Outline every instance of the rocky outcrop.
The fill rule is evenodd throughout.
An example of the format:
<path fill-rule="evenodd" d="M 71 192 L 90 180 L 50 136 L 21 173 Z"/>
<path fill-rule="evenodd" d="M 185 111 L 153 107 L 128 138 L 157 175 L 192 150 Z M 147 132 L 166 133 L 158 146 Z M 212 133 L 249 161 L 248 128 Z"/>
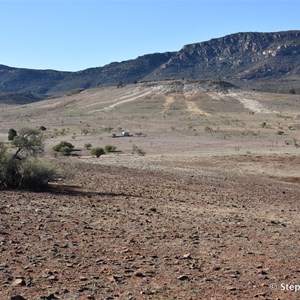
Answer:
<path fill-rule="evenodd" d="M 148 77 L 159 78 L 184 76 L 189 78 L 214 79 L 222 77 L 224 79 L 253 79 L 268 76 L 272 77 L 288 75 L 290 73 L 299 74 L 300 56 L 300 31 L 287 31 L 289 32 L 267 33 L 238 33 L 205 42 L 187 45 L 185 46 L 173 57 L 152 74 Z"/>
<path fill-rule="evenodd" d="M 296 89 L 297 93 L 300 92 L 300 31 L 287 31 L 274 33 L 236 33 L 204 42 L 187 45 L 177 52 L 158 53 L 145 55 L 132 60 L 111 63 L 103 67 L 92 68 L 77 72 L 62 72 L 51 70 L 36 70 L 13 68 L 0 65 L 0 93 L 5 100 L 4 93 L 9 93 L 24 102 L 24 95 L 32 95 L 32 101 L 66 92 L 72 90 L 84 89 L 108 85 L 126 84 L 140 81 L 174 79 L 194 79 L 225 80 L 242 86 L 247 82 L 248 87 L 257 87 L 259 82 L 261 90 L 267 90 L 272 86 L 278 86 L 274 81 L 279 80 L 281 85 L 285 85 Z"/>

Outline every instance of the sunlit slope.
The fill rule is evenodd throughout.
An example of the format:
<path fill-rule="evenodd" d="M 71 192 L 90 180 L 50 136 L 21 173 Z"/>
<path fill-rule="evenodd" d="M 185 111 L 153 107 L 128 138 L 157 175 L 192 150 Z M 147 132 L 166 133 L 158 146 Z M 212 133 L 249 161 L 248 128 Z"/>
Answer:
<path fill-rule="evenodd" d="M 0 112 L 3 132 L 10 127 L 20 127 L 25 124 L 36 126 L 40 125 L 65 127 L 70 126 L 78 126 L 85 123 L 97 130 L 101 127 L 146 129 L 156 131 L 174 129 L 185 130 L 189 128 L 200 130 L 207 127 L 220 129 L 236 126 L 239 130 L 243 122 L 243 128 L 249 127 L 249 129 L 259 126 L 260 122 L 266 122 L 273 118 L 273 122 L 283 122 L 285 117 L 297 120 L 300 114 L 300 95 L 287 95 L 264 93 L 253 91 L 243 91 L 219 82 L 198 81 L 193 82 L 185 81 L 163 81 L 159 82 L 133 84 L 122 87 L 110 87 L 85 90 L 76 94 L 63 96 L 30 104 L 19 106 L 4 106 Z"/>

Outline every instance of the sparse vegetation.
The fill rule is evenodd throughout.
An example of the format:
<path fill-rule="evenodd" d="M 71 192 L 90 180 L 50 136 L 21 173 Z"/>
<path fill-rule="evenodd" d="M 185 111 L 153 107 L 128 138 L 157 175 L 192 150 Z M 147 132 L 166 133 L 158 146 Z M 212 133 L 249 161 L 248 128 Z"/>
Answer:
<path fill-rule="evenodd" d="M 20 130 L 20 134 L 14 137 L 11 143 L 17 148 L 16 152 L 14 154 L 8 151 L 8 148 L 2 143 L 0 143 L 0 189 L 11 188 L 36 188 L 47 185 L 49 181 L 55 180 L 56 175 L 56 171 L 54 167 L 40 162 L 35 156 L 39 153 L 43 152 L 43 146 L 42 137 L 39 130 L 30 128 L 24 128 Z"/>
<path fill-rule="evenodd" d="M 43 137 L 40 130 L 32 128 L 26 127 L 27 128 L 22 128 L 17 136 L 13 139 L 11 143 L 13 146 L 17 148 L 16 153 L 15 151 L 14 157 L 20 159 L 23 157 L 32 156 L 34 156 L 43 152 L 44 148 L 43 141 Z"/>
<path fill-rule="evenodd" d="M 31 158 L 25 160 L 20 163 L 18 171 L 20 177 L 18 182 L 16 182 L 20 188 L 32 188 L 39 187 L 47 185 L 49 181 L 53 181 L 56 177 L 56 172 L 54 167 L 50 165 L 45 164 L 35 158 Z"/>
<path fill-rule="evenodd" d="M 144 136 L 143 132 L 135 132 L 134 134 L 137 136 L 142 137 L 140 136 Z"/>
<path fill-rule="evenodd" d="M 112 145 L 106 145 L 105 147 L 105 151 L 110 152 L 114 152 L 116 150 L 116 146 Z"/>
<path fill-rule="evenodd" d="M 85 149 L 90 150 L 90 149 L 92 146 L 92 144 L 91 143 L 87 143 L 84 145 Z"/>
<path fill-rule="evenodd" d="M 109 133 L 114 129 L 112 127 L 104 127 L 103 130 L 103 132 L 107 132 Z"/>
<path fill-rule="evenodd" d="M 67 133 L 68 129 L 64 128 L 63 128 L 59 130 L 56 128 L 54 128 L 54 136 L 57 136 L 55 137 L 60 136 L 65 136 Z"/>
<path fill-rule="evenodd" d="M 247 130 L 243 131 L 239 134 L 242 136 L 258 136 L 260 132 L 252 131 L 254 130 Z"/>
<path fill-rule="evenodd" d="M 211 133 L 213 132 L 213 129 L 211 127 L 207 126 L 206 125 L 205 130 L 206 132 Z"/>
<path fill-rule="evenodd" d="M 9 128 L 8 135 L 8 140 L 11 141 L 17 136 L 17 131 L 15 129 L 11 128 L 10 130 Z"/>
<path fill-rule="evenodd" d="M 105 152 L 103 148 L 99 147 L 96 147 L 91 149 L 91 154 L 96 156 L 98 159 L 101 155 L 105 154 Z"/>
<path fill-rule="evenodd" d="M 71 154 L 71 153 L 74 149 L 74 145 L 68 142 L 64 141 L 61 142 L 53 147 L 53 150 L 56 152 L 58 152 L 62 154 L 63 155 L 67 156 Z"/>
<path fill-rule="evenodd" d="M 146 152 L 141 148 L 134 144 L 132 146 L 132 153 L 134 154 L 136 153 L 141 156 L 145 156 Z"/>
<path fill-rule="evenodd" d="M 85 128 L 82 128 L 81 131 L 82 134 L 85 135 L 89 134 L 90 130 L 89 132 L 89 129 Z"/>

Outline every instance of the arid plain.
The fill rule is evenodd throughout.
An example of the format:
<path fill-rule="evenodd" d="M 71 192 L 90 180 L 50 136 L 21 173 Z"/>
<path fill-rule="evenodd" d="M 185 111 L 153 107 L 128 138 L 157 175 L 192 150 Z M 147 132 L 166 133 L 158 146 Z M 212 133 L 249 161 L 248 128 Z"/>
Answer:
<path fill-rule="evenodd" d="M 74 92 L 56 98 L 19 106 L 11 105 L 0 105 L 0 140 L 7 142 L 8 128 L 36 127 L 45 126 L 45 153 L 42 159 L 57 165 L 59 169 L 68 171 L 74 176 L 51 184 L 50 190 L 37 192 L 12 190 L 0 191 L 0 299 L 11 299 L 16 294 L 28 299 L 253 299 L 299 299 L 300 291 L 295 291 L 295 286 L 300 285 L 299 251 L 300 147 L 300 96 L 240 90 L 223 82 L 182 80 L 140 83 L 118 87 L 108 87 Z M 75 145 L 74 156 L 54 156 L 52 147 L 61 141 L 68 141 Z M 83 146 L 88 143 L 101 147 L 110 144 L 116 146 L 116 151 L 96 158 Z M 133 153 L 133 145 L 146 152 L 144 156 Z M 123 130 L 129 131 L 130 137 L 121 137 Z"/>

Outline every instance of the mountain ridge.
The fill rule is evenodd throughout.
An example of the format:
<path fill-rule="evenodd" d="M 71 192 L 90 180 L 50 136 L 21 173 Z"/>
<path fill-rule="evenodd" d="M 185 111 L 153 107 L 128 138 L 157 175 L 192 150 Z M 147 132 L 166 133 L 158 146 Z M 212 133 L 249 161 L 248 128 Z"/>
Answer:
<path fill-rule="evenodd" d="M 292 87 L 298 94 L 300 90 L 300 30 L 295 30 L 275 32 L 239 32 L 206 41 L 184 45 L 179 51 L 147 54 L 133 59 L 120 62 L 113 62 L 102 67 L 95 67 L 73 72 L 50 70 L 39 70 L 9 67 L 4 65 L 0 65 L 0 94 L 10 93 L 27 95 L 32 94 L 34 100 L 54 96 L 72 90 L 93 88 L 101 86 L 129 84 L 139 81 L 154 81 L 170 79 L 217 80 L 227 81 L 242 87 L 259 89 L 263 91 L 288 92 Z"/>

